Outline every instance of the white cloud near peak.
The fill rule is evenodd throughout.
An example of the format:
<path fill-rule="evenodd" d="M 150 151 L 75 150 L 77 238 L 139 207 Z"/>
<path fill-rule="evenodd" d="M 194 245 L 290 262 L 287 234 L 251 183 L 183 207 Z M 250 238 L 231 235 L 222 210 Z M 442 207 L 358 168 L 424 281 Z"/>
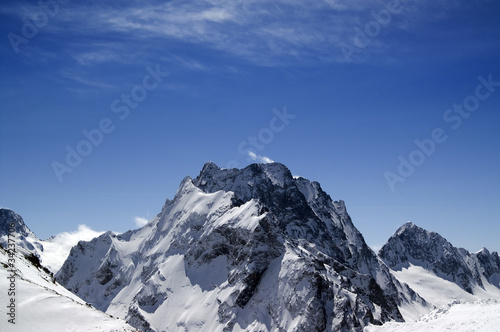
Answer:
<path fill-rule="evenodd" d="M 265 156 L 258 155 L 255 153 L 249 150 L 248 155 L 251 159 L 251 160 L 255 161 L 259 163 L 272 163 L 275 162 L 271 159 Z"/>
<path fill-rule="evenodd" d="M 134 221 L 136 226 L 138 227 L 142 227 L 148 223 L 148 220 L 144 218 L 140 217 L 135 217 Z"/>

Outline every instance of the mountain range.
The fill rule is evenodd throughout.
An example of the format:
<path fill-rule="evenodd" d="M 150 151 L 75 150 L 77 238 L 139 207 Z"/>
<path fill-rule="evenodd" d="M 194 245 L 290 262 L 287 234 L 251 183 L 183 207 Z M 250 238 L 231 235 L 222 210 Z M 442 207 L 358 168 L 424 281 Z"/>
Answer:
<path fill-rule="evenodd" d="M 353 224 L 343 201 L 335 201 L 323 191 L 319 183 L 295 176 L 282 163 L 253 164 L 243 169 L 222 169 L 213 163 L 206 163 L 196 178 L 185 177 L 173 199 L 166 201 L 160 213 L 143 227 L 120 234 L 107 232 L 89 241 L 81 241 L 72 248 L 62 266 L 55 275 L 57 282 L 90 305 L 107 314 L 122 319 L 142 331 L 361 331 L 366 327 L 393 321 L 400 322 L 413 319 L 450 300 L 461 298 L 472 300 L 483 298 L 500 298 L 500 259 L 497 253 L 484 249 L 476 254 L 454 247 L 440 235 L 406 223 L 390 238 L 377 255 L 366 243 L 363 237 Z M 18 223 L 19 246 L 44 261 L 43 246 L 16 214 L 6 209 L 0 211 L 0 244 L 5 247 L 6 223 Z M 436 295 L 434 287 L 448 290 L 441 296 Z"/>
<path fill-rule="evenodd" d="M 440 235 L 434 232 L 429 232 L 409 222 L 399 228 L 396 232 L 380 250 L 379 255 L 390 268 L 397 270 L 414 265 L 420 266 L 434 273 L 438 276 L 454 283 L 469 293 L 474 294 L 474 290 L 480 288 L 484 289 L 486 284 L 490 284 L 500 288 L 500 259 L 497 253 L 491 253 L 485 248 L 476 253 L 471 253 L 462 248 L 457 248 Z"/>

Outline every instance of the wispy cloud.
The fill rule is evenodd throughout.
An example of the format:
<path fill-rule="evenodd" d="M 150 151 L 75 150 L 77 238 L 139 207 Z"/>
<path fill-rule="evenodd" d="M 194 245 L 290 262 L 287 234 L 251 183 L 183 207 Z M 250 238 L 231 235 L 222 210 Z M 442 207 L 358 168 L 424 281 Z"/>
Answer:
<path fill-rule="evenodd" d="M 271 159 L 265 156 L 258 155 L 251 151 L 249 151 L 248 154 L 252 161 L 255 161 L 259 163 L 272 163 L 275 162 Z"/>
<path fill-rule="evenodd" d="M 175 0 L 163 3 L 126 1 L 117 6 L 95 2 L 90 4 L 68 3 L 45 29 L 61 36 L 82 36 L 86 36 L 129 45 L 120 52 L 144 55 L 143 48 L 169 48 L 174 42 L 192 44 L 266 66 L 279 65 L 297 61 L 301 63 L 316 62 L 345 62 L 345 57 L 339 44 L 352 42 L 356 35 L 355 28 L 363 29 L 367 23 L 374 20 L 373 12 L 379 13 L 387 8 L 389 1 L 381 0 L 333 0 L 313 1 L 281 0 L 270 2 L 259 0 L 198 0 L 188 1 Z M 366 54 L 382 59 L 405 43 L 405 38 L 384 37 L 388 31 L 405 31 L 422 29 L 417 22 L 444 19 L 450 10 L 466 6 L 465 1 L 459 1 L 452 5 L 443 0 L 404 1 L 400 2 L 401 12 L 392 16 L 390 24 L 383 27 L 384 32 L 357 59 L 361 61 L 371 58 Z M 84 50 L 71 42 L 68 46 L 77 48 L 81 54 L 75 56 L 78 63 L 86 65 L 107 61 L 116 61 L 116 54 L 108 50 L 96 49 L 95 41 L 87 41 L 91 49 Z M 12 4 L 2 9 L 3 13 L 25 15 L 37 8 Z M 190 69 L 204 69 L 202 63 L 175 55 L 172 60 Z M 107 38 L 111 33 L 113 38 Z"/>
<path fill-rule="evenodd" d="M 114 61 L 120 61 L 120 56 L 114 52 L 107 50 L 96 50 L 91 52 L 82 53 L 75 55 L 75 58 L 79 64 L 84 65 L 91 65 L 97 63 L 107 62 Z"/>
<path fill-rule="evenodd" d="M 205 66 L 205 65 L 198 61 L 189 58 L 177 56 L 176 55 L 172 55 L 164 58 L 165 61 L 169 62 L 188 69 L 205 71 L 209 69 Z"/>
<path fill-rule="evenodd" d="M 314 57 L 320 52 L 333 58 L 342 32 L 348 29 L 359 11 L 376 6 L 379 1 L 332 0 L 315 2 L 284 0 L 271 3 L 259 0 L 241 1 L 217 1 L 211 0 L 173 1 L 164 3 L 128 2 L 116 7 L 98 3 L 93 5 L 69 4 L 55 17 L 48 28 L 60 34 L 103 36 L 107 33 L 123 34 L 125 43 L 135 40 L 154 40 L 155 44 L 168 44 L 169 40 L 176 40 L 185 43 L 194 43 L 253 61 L 270 64 L 288 59 L 303 60 L 308 57 Z M 86 64 L 96 61 L 106 61 L 113 58 L 112 52 L 88 50 L 77 57 L 77 61 Z M 15 6 L 25 16 L 28 7 Z"/>
<path fill-rule="evenodd" d="M 140 217 L 135 217 L 134 220 L 135 225 L 138 227 L 142 227 L 148 223 L 148 220 L 144 218 Z"/>
<path fill-rule="evenodd" d="M 85 86 L 94 87 L 92 88 L 109 89 L 113 89 L 114 87 L 112 85 L 100 82 L 87 79 L 82 77 L 76 76 L 66 76 L 67 79 L 70 79 L 79 83 Z"/>

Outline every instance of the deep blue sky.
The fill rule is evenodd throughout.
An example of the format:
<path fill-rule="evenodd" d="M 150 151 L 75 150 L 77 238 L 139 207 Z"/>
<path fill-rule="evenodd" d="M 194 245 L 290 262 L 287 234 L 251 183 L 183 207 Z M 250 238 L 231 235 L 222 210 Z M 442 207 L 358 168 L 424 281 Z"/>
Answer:
<path fill-rule="evenodd" d="M 259 149 L 253 149 L 255 161 L 275 160 L 286 164 L 294 174 L 318 181 L 333 199 L 344 199 L 354 222 L 373 248 L 382 245 L 406 220 L 443 235 L 454 244 L 475 252 L 484 246 L 499 252 L 500 216 L 500 82 L 500 3 L 496 1 L 377 1 L 355 0 L 294 1 L 120 1 L 53 1 L 43 10 L 37 1 L 3 1 L 0 7 L 1 63 L 0 90 L 0 205 L 17 211 L 41 239 L 85 224 L 95 230 L 125 231 L 135 227 L 135 217 L 154 218 L 167 198 L 172 198 L 181 180 L 187 175 L 196 176 L 206 161 L 213 161 L 222 167 L 247 165 L 254 161 L 248 154 L 252 137 L 256 137 Z M 82 130 L 91 132 L 101 125 L 107 131 L 90 150 Z M 437 127 L 435 148 L 419 153 L 415 140 L 428 142 Z M 87 154 L 71 166 L 66 163 L 68 148 Z M 400 156 L 417 164 L 412 171 L 400 165 Z M 453 110 L 464 103 L 470 103 L 459 114 Z M 284 121 L 275 117 L 285 112 L 290 116 Z M 494 83 L 485 84 L 478 77 Z"/>

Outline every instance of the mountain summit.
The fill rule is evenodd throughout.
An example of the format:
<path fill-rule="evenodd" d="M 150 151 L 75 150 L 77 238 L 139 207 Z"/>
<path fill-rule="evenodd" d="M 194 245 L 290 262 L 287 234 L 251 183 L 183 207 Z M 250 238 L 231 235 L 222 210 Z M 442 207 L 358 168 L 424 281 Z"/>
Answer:
<path fill-rule="evenodd" d="M 406 285 L 399 283 L 386 266 L 366 244 L 362 236 L 354 226 L 343 201 L 334 201 L 323 191 L 318 183 L 302 178 L 294 178 L 286 166 L 278 163 L 250 165 L 243 169 L 222 169 L 213 163 L 207 163 L 195 179 L 188 177 L 184 179 L 172 200 L 167 200 L 160 213 L 142 228 L 119 235 L 108 232 L 89 242 L 81 242 L 71 250 L 70 255 L 56 276 L 57 280 L 86 301 L 109 314 L 123 318 L 142 331 L 188 330 L 195 331 L 361 331 L 368 323 L 379 324 L 391 320 L 404 321 L 399 307 L 416 303 L 422 305 L 427 304 Z"/>

